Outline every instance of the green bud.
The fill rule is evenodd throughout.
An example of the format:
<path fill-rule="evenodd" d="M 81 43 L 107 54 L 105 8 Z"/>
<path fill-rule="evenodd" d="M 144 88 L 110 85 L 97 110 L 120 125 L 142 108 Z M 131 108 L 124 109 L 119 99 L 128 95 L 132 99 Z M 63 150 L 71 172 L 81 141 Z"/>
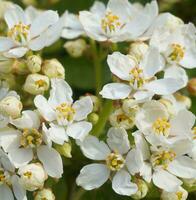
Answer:
<path fill-rule="evenodd" d="M 138 186 L 138 190 L 135 194 L 131 196 L 132 198 L 137 200 L 140 199 L 144 198 L 147 194 L 148 192 L 148 186 L 146 182 L 144 180 L 136 178 L 134 181 L 137 185 Z"/>
<path fill-rule="evenodd" d="M 98 122 L 99 118 L 99 115 L 96 113 L 90 113 L 88 116 L 88 121 L 92 123 L 94 125 Z"/>
<path fill-rule="evenodd" d="M 66 142 L 62 145 L 55 144 L 55 148 L 59 153 L 67 158 L 71 158 L 72 157 L 71 153 L 72 147 L 70 143 L 68 142 Z"/>

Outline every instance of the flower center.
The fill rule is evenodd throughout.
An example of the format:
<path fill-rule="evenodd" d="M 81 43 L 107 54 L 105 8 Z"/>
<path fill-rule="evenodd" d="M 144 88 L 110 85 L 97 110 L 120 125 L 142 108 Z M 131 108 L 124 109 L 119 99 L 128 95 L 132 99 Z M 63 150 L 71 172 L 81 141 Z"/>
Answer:
<path fill-rule="evenodd" d="M 62 104 L 56 107 L 57 114 L 59 119 L 63 119 L 62 118 L 67 120 L 68 121 L 72 121 L 74 117 L 75 113 L 75 109 L 70 106 L 70 105 L 66 103 L 62 103 Z"/>
<path fill-rule="evenodd" d="M 42 88 L 43 86 L 43 88 L 47 87 L 47 85 L 46 81 L 45 81 L 41 79 L 36 81 L 35 80 L 35 84 L 38 88 Z"/>
<path fill-rule="evenodd" d="M 109 169 L 113 171 L 119 171 L 124 166 L 125 162 L 124 158 L 122 157 L 123 156 L 115 152 L 110 154 L 109 155 L 106 160 L 106 163 Z"/>
<path fill-rule="evenodd" d="M 168 136 L 169 134 L 170 124 L 166 118 L 159 118 L 153 123 L 152 127 L 156 134 L 157 133 L 159 135 Z"/>
<path fill-rule="evenodd" d="M 7 35 L 14 40 L 21 43 L 25 43 L 27 41 L 29 33 L 30 27 L 29 25 L 25 25 L 21 22 L 19 22 L 19 23 L 15 25 L 9 30 Z"/>
<path fill-rule="evenodd" d="M 23 175 L 29 179 L 32 177 L 32 172 L 28 171 L 23 174 Z"/>
<path fill-rule="evenodd" d="M 22 147 L 30 147 L 32 148 L 40 146 L 42 143 L 42 137 L 43 137 L 41 133 L 38 130 L 34 129 L 24 129 L 24 131 L 23 131 L 20 143 Z"/>
<path fill-rule="evenodd" d="M 181 191 L 177 192 L 176 191 L 176 195 L 178 199 L 178 200 L 182 200 L 183 198 L 183 192 L 179 192 Z"/>
<path fill-rule="evenodd" d="M 129 73 L 132 77 L 130 81 L 130 85 L 134 87 L 135 88 L 141 88 L 143 85 L 145 81 L 143 75 L 143 71 L 142 69 L 138 67 L 134 67 Z"/>
<path fill-rule="evenodd" d="M 6 178 L 4 171 L 1 169 L 0 170 L 0 185 L 4 183 Z"/>
<path fill-rule="evenodd" d="M 196 141 L 196 126 L 194 127 L 193 127 L 192 131 L 193 135 L 193 139 L 195 139 Z"/>
<path fill-rule="evenodd" d="M 167 169 L 169 163 L 174 160 L 176 156 L 175 152 L 171 151 L 161 151 L 163 152 L 156 153 L 152 155 L 151 160 L 152 164 L 155 168 L 155 166 L 160 166 L 164 169 Z"/>
<path fill-rule="evenodd" d="M 103 30 L 107 33 L 108 32 L 115 32 L 117 28 L 121 28 L 122 26 L 122 25 L 120 21 L 118 16 L 117 15 L 113 15 L 111 11 L 106 13 L 104 18 L 101 20 L 101 24 L 102 30 Z"/>
<path fill-rule="evenodd" d="M 185 49 L 185 48 L 178 44 L 171 44 L 171 52 L 169 56 L 170 60 L 173 61 L 179 62 L 183 59 L 185 52 L 184 53 Z"/>

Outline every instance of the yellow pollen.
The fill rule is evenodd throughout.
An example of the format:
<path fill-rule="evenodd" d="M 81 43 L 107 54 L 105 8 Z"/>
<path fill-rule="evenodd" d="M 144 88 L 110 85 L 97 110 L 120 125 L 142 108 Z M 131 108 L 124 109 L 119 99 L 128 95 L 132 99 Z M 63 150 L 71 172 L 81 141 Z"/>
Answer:
<path fill-rule="evenodd" d="M 176 156 L 175 152 L 171 151 L 163 151 L 156 154 L 153 154 L 151 158 L 153 166 L 162 166 L 163 169 L 167 169 L 169 163 L 174 160 Z"/>
<path fill-rule="evenodd" d="M 192 131 L 193 135 L 193 139 L 196 139 L 196 126 L 194 127 L 193 127 Z"/>
<path fill-rule="evenodd" d="M 21 22 L 19 22 L 19 23 L 15 25 L 9 30 L 7 34 L 8 36 L 9 37 L 18 42 L 25 42 L 27 40 L 30 28 L 30 26 L 29 25 L 25 25 Z"/>
<path fill-rule="evenodd" d="M 138 67 L 134 67 L 133 70 L 132 68 L 129 74 L 133 76 L 132 77 L 130 81 L 130 85 L 134 86 L 132 87 L 140 88 L 142 87 L 145 81 L 143 77 L 143 70 Z"/>
<path fill-rule="evenodd" d="M 101 25 L 102 29 L 106 32 L 112 32 L 116 31 L 117 28 L 121 28 L 122 26 L 122 24 L 121 24 L 118 16 L 117 15 L 113 15 L 112 12 L 107 12 L 105 16 L 106 17 L 101 20 Z"/>
<path fill-rule="evenodd" d="M 168 136 L 170 127 L 170 124 L 166 118 L 159 118 L 153 123 L 152 127 L 155 132 L 156 133 L 160 135 Z"/>
<path fill-rule="evenodd" d="M 35 85 L 39 86 L 37 87 L 39 88 L 47 86 L 47 83 L 43 80 L 37 80 L 36 82 L 35 80 Z"/>
<path fill-rule="evenodd" d="M 38 130 L 34 129 L 24 129 L 22 135 L 20 142 L 21 146 L 24 147 L 31 147 L 31 148 L 40 146 L 42 143 L 42 135 Z"/>
<path fill-rule="evenodd" d="M 176 193 L 178 200 L 182 200 L 183 196 L 183 192 L 179 192 L 181 191 L 177 192 Z"/>
<path fill-rule="evenodd" d="M 119 171 L 124 165 L 125 161 L 123 157 L 119 154 L 115 152 L 110 154 L 109 155 L 106 160 L 106 163 L 109 169 L 113 171 Z"/>
<path fill-rule="evenodd" d="M 26 171 L 23 175 L 29 179 L 32 177 L 32 172 L 27 171 L 27 173 Z"/>
<path fill-rule="evenodd" d="M 72 121 L 74 117 L 75 113 L 75 109 L 73 107 L 66 103 L 62 103 L 62 104 L 56 107 L 56 111 L 58 112 L 58 116 L 60 119 L 63 118 L 69 120 L 67 121 Z"/>
<path fill-rule="evenodd" d="M 185 53 L 184 50 L 185 52 L 185 48 L 178 44 L 172 44 L 171 47 L 172 51 L 170 55 L 169 56 L 169 57 L 171 60 L 172 61 L 180 62 L 183 58 Z"/>
<path fill-rule="evenodd" d="M 0 170 L 0 183 L 4 182 L 6 177 L 5 178 L 4 171 L 2 170 Z"/>

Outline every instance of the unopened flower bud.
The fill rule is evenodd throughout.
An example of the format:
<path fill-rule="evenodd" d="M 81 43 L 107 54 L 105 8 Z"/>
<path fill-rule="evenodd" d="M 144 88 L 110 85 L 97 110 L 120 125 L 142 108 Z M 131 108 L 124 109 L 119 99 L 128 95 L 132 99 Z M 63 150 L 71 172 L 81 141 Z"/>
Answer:
<path fill-rule="evenodd" d="M 42 72 L 47 76 L 50 78 L 60 78 L 64 79 L 65 75 L 65 70 L 62 64 L 56 59 L 49 59 L 51 60 L 47 60 L 43 62 L 42 68 Z"/>
<path fill-rule="evenodd" d="M 135 179 L 134 181 L 137 185 L 138 186 L 138 190 L 135 194 L 131 196 L 133 199 L 141 199 L 145 197 L 147 195 L 148 191 L 148 186 L 146 182 L 144 180 L 140 179 L 136 178 L 138 179 Z"/>
<path fill-rule="evenodd" d="M 14 60 L 12 59 L 4 59 L 6 60 L 1 60 L 0 63 L 0 73 L 7 73 L 11 72 L 13 63 L 14 63 Z"/>
<path fill-rule="evenodd" d="M 27 76 L 24 86 L 24 90 L 29 93 L 35 95 L 42 94 L 49 89 L 49 78 L 46 76 L 38 74 L 31 74 Z"/>
<path fill-rule="evenodd" d="M 184 189 L 181 187 L 178 188 L 180 189 L 176 192 L 169 192 L 163 191 L 161 195 L 161 200 L 186 200 L 188 196 L 188 192 Z"/>
<path fill-rule="evenodd" d="M 48 178 L 46 173 L 43 168 L 43 166 L 39 163 L 34 163 L 24 166 L 20 167 L 18 173 L 20 176 L 20 182 L 23 187 L 27 190 L 30 191 L 34 191 L 43 187 L 45 180 Z"/>
<path fill-rule="evenodd" d="M 130 47 L 129 54 L 132 55 L 137 58 L 138 61 L 140 61 L 144 56 L 148 49 L 148 45 L 146 43 L 142 42 L 135 42 L 131 44 Z"/>
<path fill-rule="evenodd" d="M 49 189 L 45 188 L 41 190 L 37 192 L 36 192 L 34 200 L 55 200 L 55 197 L 51 189 Z"/>
<path fill-rule="evenodd" d="M 19 117 L 21 113 L 22 109 L 23 106 L 21 102 L 17 97 L 13 96 L 8 96 L 4 98 L 0 101 L 0 111 L 3 115 L 7 115 L 14 119 Z"/>
<path fill-rule="evenodd" d="M 27 61 L 27 65 L 30 72 L 35 73 L 39 72 L 41 69 L 42 60 L 40 56 L 34 55 L 30 55 L 32 56 L 28 56 Z"/>
<path fill-rule="evenodd" d="M 82 56 L 82 55 L 86 49 L 87 47 L 86 41 L 83 39 L 76 39 L 78 40 L 70 41 L 66 42 L 64 46 L 70 56 L 73 57 L 77 58 L 81 56 Z"/>
<path fill-rule="evenodd" d="M 196 78 L 193 78 L 189 80 L 187 87 L 188 90 L 191 95 L 196 96 Z"/>
<path fill-rule="evenodd" d="M 127 99 L 123 101 L 123 103 L 122 108 L 125 113 L 130 117 L 134 119 L 137 112 L 139 108 L 139 106 L 135 103 L 136 101 L 132 99 Z"/>
<path fill-rule="evenodd" d="M 72 148 L 71 143 L 67 142 L 66 142 L 62 145 L 55 144 L 55 149 L 62 155 L 68 158 L 71 158 L 72 157 L 71 152 Z"/>
<path fill-rule="evenodd" d="M 173 105 L 171 101 L 167 99 L 163 98 L 159 99 L 158 101 L 165 106 L 169 114 L 173 115 L 174 113 L 175 115 L 175 110 Z"/>
<path fill-rule="evenodd" d="M 187 96 L 183 95 L 179 93 L 175 93 L 174 95 L 176 99 L 179 103 L 181 103 L 188 109 L 190 109 L 192 103 L 190 98 Z"/>
<path fill-rule="evenodd" d="M 88 116 L 88 121 L 92 123 L 94 125 L 98 122 L 99 118 L 99 115 L 96 113 L 90 113 Z"/>
<path fill-rule="evenodd" d="M 30 73 L 29 72 L 29 70 L 27 64 L 24 60 L 15 60 L 13 64 L 12 71 L 17 74 L 22 75 Z"/>
<path fill-rule="evenodd" d="M 127 116 L 125 112 L 124 113 L 122 109 L 118 109 L 116 110 L 111 114 L 109 118 L 110 122 L 111 125 L 115 127 L 122 127 L 126 129 L 126 130 L 131 129 L 134 125 L 134 119 L 130 118 L 132 117 Z"/>

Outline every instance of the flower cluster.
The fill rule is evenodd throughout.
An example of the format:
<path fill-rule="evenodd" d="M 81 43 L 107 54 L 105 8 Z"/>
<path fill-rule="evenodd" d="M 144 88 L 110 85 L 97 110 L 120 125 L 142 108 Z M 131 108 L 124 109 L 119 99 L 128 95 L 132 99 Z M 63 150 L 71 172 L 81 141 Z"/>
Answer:
<path fill-rule="evenodd" d="M 186 24 L 179 18 L 169 13 L 160 14 L 156 0 L 144 5 L 131 3 L 127 0 L 109 0 L 107 6 L 97 0 L 88 11 L 80 11 L 78 16 L 67 11 L 60 17 L 57 12 L 52 10 L 39 10 L 31 6 L 24 10 L 17 5 L 4 1 L 0 2 L 1 13 L 0 18 L 4 27 L 0 32 L 0 179 L 0 200 L 27 200 L 27 192 L 33 192 L 34 200 L 54 200 L 55 198 L 47 180 L 55 182 L 63 176 L 63 171 L 66 167 L 63 157 L 69 159 L 73 156 L 71 152 L 72 148 L 78 148 L 86 158 L 84 163 L 91 162 L 77 171 L 76 184 L 87 190 L 97 189 L 109 180 L 115 193 L 138 199 L 144 198 L 153 190 L 158 190 L 161 199 L 183 200 L 187 199 L 189 190 L 193 192 L 196 185 L 196 138 L 195 115 L 190 111 L 191 99 L 183 94 L 187 86 L 191 88 L 192 94 L 196 93 L 194 80 L 189 81 L 186 69 L 192 69 L 196 67 L 196 27 L 191 23 Z M 72 58 L 78 58 L 82 56 L 90 58 L 94 64 L 96 91 L 95 95 L 88 93 L 76 100 L 70 85 L 65 80 L 65 68 L 55 57 L 50 59 L 43 53 L 47 48 L 57 42 L 61 38 L 68 40 L 64 45 L 65 50 Z M 102 84 L 102 69 L 105 60 L 111 73 L 111 83 Z"/>

